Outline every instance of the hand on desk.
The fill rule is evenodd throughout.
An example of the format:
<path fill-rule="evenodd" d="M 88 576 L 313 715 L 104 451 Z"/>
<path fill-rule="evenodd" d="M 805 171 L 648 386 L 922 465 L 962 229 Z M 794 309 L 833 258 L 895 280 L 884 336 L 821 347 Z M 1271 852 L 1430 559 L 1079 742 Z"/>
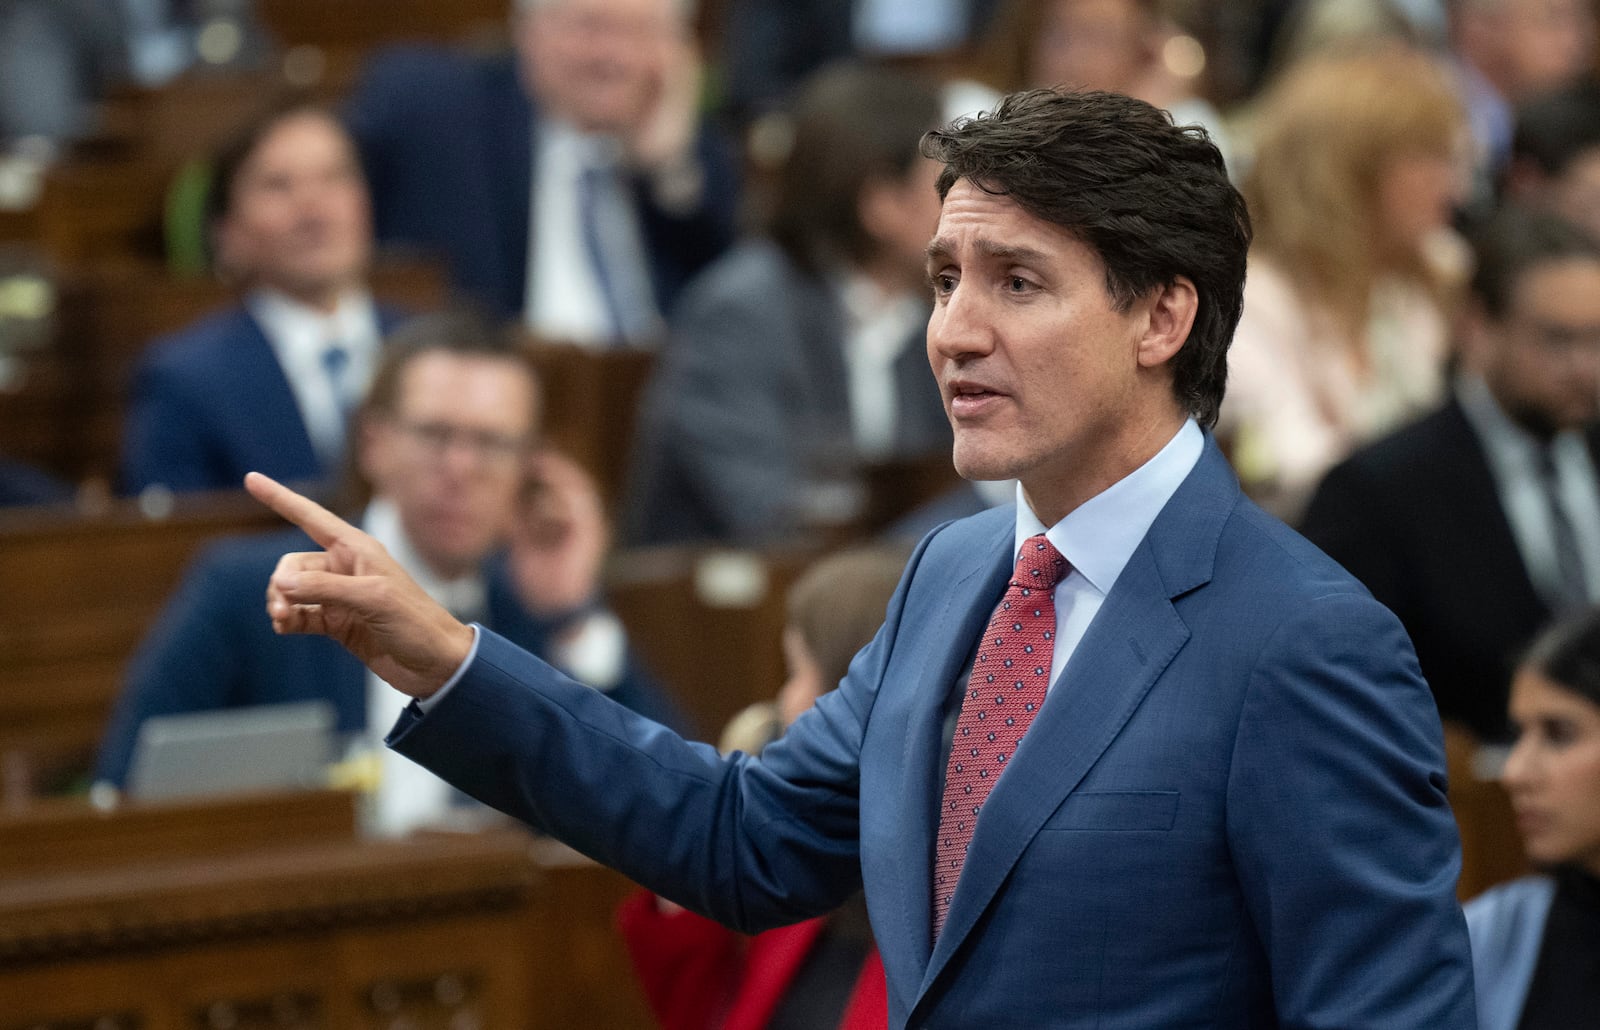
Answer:
<path fill-rule="evenodd" d="M 426 697 L 439 689 L 456 671 L 470 652 L 474 633 L 434 601 L 394 561 L 377 541 L 311 500 L 255 471 L 246 476 L 245 487 L 259 501 L 306 532 L 324 550 L 284 555 L 267 586 L 267 611 L 278 634 L 316 634 L 333 638 L 395 688 L 411 696 Z"/>

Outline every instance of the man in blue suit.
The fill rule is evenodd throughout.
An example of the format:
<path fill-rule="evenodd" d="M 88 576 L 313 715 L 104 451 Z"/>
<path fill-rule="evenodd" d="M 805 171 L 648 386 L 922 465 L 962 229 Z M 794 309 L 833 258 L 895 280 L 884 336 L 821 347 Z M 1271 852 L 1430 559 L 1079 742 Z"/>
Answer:
<path fill-rule="evenodd" d="M 364 392 L 382 337 L 398 324 L 399 314 L 376 306 L 365 285 L 373 244 L 367 192 L 350 136 L 327 111 L 301 103 L 274 109 L 243 127 L 217 154 L 205 213 L 218 271 L 244 291 L 243 302 L 151 345 L 136 369 L 123 438 L 122 482 L 130 493 L 156 484 L 177 491 L 235 488 L 245 471 L 268 468 L 287 480 L 317 480 L 337 472 L 343 461 L 348 414 Z"/>
<path fill-rule="evenodd" d="M 578 468 L 554 453 L 534 451 L 538 405 L 535 372 L 513 339 L 492 333 L 474 319 L 454 314 L 419 317 L 400 330 L 384 353 L 363 411 L 356 458 L 373 495 L 362 511 L 361 523 L 440 602 L 554 662 L 619 702 L 652 718 L 681 726 L 677 712 L 630 655 L 619 622 L 599 604 L 597 582 L 607 538 L 595 488 Z M 326 639 L 275 637 L 260 610 L 262 583 L 283 551 L 308 545 L 303 534 L 291 532 L 222 541 L 197 561 L 132 662 L 100 756 L 97 779 L 120 787 L 127 776 L 139 725 L 153 715 L 321 699 L 334 704 L 339 732 L 375 745 L 400 708 L 399 694 L 370 679 L 357 660 Z M 450 794 L 432 777 L 419 780 L 409 762 L 396 766 L 386 758 L 377 804 L 382 829 L 401 830 L 435 816 Z"/>
<path fill-rule="evenodd" d="M 331 634 L 418 701 L 399 721 L 389 743 L 475 796 L 548 830 L 669 898 L 746 930 L 825 912 L 862 884 L 885 968 L 893 1027 L 1474 1027 L 1470 956 L 1455 893 L 1460 851 L 1445 795 L 1441 725 L 1400 624 L 1334 563 L 1250 502 L 1207 432 L 1223 396 L 1227 346 L 1240 311 L 1249 230 L 1246 212 L 1204 130 L 1175 128 L 1162 112 L 1119 94 L 1033 92 L 1011 96 L 993 114 L 928 136 L 927 150 L 942 161 L 940 226 L 928 252 L 934 302 L 927 347 L 954 431 L 954 466 L 969 479 L 1019 479 L 1019 503 L 936 528 L 914 552 L 879 633 L 839 685 L 759 759 L 725 759 L 586 693 L 486 629 L 467 627 L 420 601 L 376 547 L 315 505 L 259 476 L 246 481 L 256 495 L 303 524 L 325 551 L 284 557 L 267 590 L 277 631 Z"/>
<path fill-rule="evenodd" d="M 548 339 L 598 345 L 649 342 L 685 282 L 732 242 L 735 227 L 736 173 L 731 148 L 697 119 L 698 75 L 684 0 L 517 0 L 513 17 L 515 55 L 484 60 L 430 48 L 399 48 L 380 55 L 369 65 L 347 111 L 372 187 L 379 240 L 421 247 L 444 260 L 456 286 L 502 318 L 522 316 L 534 331 Z"/>

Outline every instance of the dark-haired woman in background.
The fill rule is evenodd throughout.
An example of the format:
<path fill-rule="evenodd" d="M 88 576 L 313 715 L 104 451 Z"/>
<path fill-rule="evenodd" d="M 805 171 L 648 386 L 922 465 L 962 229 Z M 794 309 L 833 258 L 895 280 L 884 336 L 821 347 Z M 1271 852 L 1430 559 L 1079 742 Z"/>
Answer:
<path fill-rule="evenodd" d="M 1466 911 L 1472 943 L 1480 1026 L 1484 1030 L 1562 1030 L 1595 1025 L 1600 1016 L 1600 613 L 1600 609 L 1549 631 L 1532 648 L 1514 678 L 1509 713 L 1518 735 L 1503 774 L 1528 856 L 1547 872 L 1495 888 L 1468 904 Z"/>

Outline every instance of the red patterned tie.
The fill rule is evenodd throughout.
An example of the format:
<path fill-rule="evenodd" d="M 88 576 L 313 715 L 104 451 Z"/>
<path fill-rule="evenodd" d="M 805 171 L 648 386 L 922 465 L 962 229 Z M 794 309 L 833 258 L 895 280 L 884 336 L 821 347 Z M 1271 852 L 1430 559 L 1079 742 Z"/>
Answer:
<path fill-rule="evenodd" d="M 942 930 L 981 807 L 1044 700 L 1051 670 L 1056 620 L 1052 589 L 1068 571 L 1069 565 L 1042 533 L 1025 540 L 1014 574 L 981 639 L 960 712 L 948 762 L 935 857 L 933 929 L 935 940 Z"/>

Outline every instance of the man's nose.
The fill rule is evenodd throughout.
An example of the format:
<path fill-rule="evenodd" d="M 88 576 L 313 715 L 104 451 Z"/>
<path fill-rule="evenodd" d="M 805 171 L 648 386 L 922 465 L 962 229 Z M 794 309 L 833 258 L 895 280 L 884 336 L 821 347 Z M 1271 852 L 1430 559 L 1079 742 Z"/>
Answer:
<path fill-rule="evenodd" d="M 992 349 L 993 341 L 992 323 L 988 316 L 978 292 L 959 282 L 954 289 L 936 306 L 930 318 L 928 330 L 928 343 L 930 355 L 952 360 L 981 355 Z"/>

